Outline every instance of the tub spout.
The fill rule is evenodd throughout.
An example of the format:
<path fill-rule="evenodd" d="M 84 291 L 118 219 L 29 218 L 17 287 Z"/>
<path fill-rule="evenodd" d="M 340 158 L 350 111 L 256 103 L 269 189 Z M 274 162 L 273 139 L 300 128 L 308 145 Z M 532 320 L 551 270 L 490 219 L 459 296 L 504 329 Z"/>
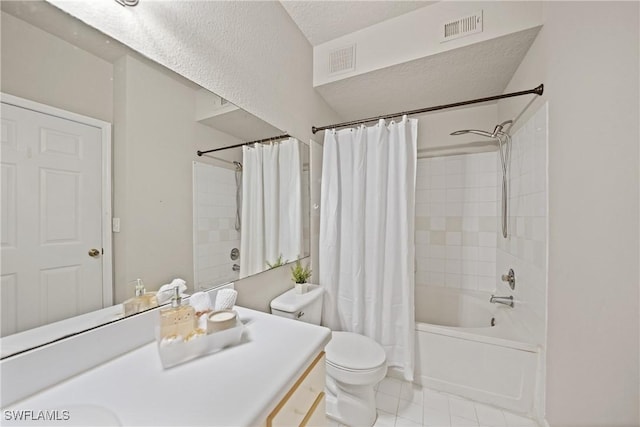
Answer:
<path fill-rule="evenodd" d="M 509 306 L 513 308 L 514 306 L 514 300 L 513 296 L 503 297 L 492 295 L 490 299 L 490 303 L 496 303 L 505 305 Z"/>

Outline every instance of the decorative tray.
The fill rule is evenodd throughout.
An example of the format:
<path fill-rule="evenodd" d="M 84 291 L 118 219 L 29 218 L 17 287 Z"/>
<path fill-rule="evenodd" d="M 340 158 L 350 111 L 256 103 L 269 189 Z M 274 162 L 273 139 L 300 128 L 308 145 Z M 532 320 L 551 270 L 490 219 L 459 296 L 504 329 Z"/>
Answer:
<path fill-rule="evenodd" d="M 156 326 L 156 339 L 158 351 L 162 364 L 165 369 L 194 359 L 209 354 L 217 352 L 225 348 L 238 344 L 241 340 L 244 326 L 236 312 L 235 326 L 224 330 L 197 337 L 188 341 L 183 341 L 163 342 L 160 338 L 160 328 Z"/>

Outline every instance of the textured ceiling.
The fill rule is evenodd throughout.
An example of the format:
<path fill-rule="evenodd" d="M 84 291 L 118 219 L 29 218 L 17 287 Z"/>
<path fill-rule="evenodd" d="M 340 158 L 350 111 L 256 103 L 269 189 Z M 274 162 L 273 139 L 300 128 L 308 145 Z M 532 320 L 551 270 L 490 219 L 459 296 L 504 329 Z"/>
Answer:
<path fill-rule="evenodd" d="M 281 0 L 282 5 L 312 45 L 314 46 L 339 37 L 426 6 L 435 3 L 435 1 L 404 1 L 398 0 L 388 1 L 301 1 Z"/>
<path fill-rule="evenodd" d="M 346 121 L 393 113 L 496 95 L 503 92 L 541 27 L 530 29 L 397 65 L 319 86 L 315 88 L 333 109 Z M 525 90 L 531 88 L 519 88 Z"/>

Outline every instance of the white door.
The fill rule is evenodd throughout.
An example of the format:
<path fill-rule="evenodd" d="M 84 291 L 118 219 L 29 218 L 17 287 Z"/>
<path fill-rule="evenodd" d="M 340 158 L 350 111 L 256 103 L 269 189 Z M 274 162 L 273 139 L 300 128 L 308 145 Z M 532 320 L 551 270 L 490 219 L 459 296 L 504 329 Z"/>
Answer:
<path fill-rule="evenodd" d="M 103 307 L 102 274 L 102 145 L 101 129 L 69 120 L 2 103 L 1 150 L 1 266 L 2 336 L 8 335 Z"/>

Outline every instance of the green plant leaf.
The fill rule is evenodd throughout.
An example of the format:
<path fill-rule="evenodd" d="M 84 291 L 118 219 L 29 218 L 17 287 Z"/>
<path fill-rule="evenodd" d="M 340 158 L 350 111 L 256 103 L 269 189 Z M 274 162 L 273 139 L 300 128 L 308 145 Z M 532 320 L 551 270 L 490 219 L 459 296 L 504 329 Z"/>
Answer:
<path fill-rule="evenodd" d="M 312 272 L 307 263 L 307 266 L 303 267 L 300 261 L 301 260 L 297 260 L 295 265 L 291 268 L 292 276 L 292 280 L 296 283 L 306 283 L 311 276 Z"/>
<path fill-rule="evenodd" d="M 274 268 L 279 267 L 288 263 L 288 260 L 284 260 L 282 254 L 280 254 L 276 260 L 272 263 L 269 263 L 267 260 L 266 264 L 270 270 Z"/>

